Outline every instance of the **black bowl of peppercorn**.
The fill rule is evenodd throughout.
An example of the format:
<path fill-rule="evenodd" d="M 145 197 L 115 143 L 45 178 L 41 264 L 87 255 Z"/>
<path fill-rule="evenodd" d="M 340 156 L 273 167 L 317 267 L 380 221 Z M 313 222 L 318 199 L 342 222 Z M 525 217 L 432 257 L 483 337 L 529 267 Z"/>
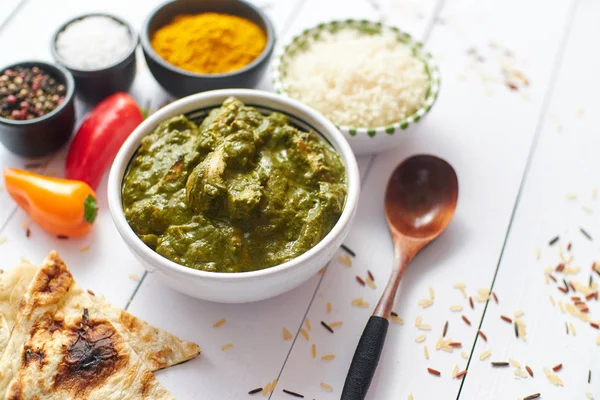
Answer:
<path fill-rule="evenodd" d="M 0 140 L 7 149 L 18 155 L 26 157 L 40 157 L 53 153 L 68 141 L 72 133 L 75 123 L 75 114 L 74 99 L 75 85 L 72 75 L 65 69 L 59 66 L 37 61 L 16 63 L 0 70 Z"/>

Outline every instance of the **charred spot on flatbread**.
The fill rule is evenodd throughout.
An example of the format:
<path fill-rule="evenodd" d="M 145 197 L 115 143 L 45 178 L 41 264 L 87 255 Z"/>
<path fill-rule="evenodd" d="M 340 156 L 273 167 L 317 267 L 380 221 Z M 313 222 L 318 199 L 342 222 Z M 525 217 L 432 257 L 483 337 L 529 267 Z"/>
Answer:
<path fill-rule="evenodd" d="M 60 318 L 54 318 L 52 322 L 48 329 L 49 332 L 52 333 L 56 331 L 60 331 L 64 329 L 64 319 Z"/>
<path fill-rule="evenodd" d="M 64 328 L 69 340 L 69 344 L 63 346 L 64 350 L 62 360 L 58 367 L 58 371 L 54 380 L 54 386 L 58 389 L 67 390 L 80 394 L 100 386 L 114 373 L 125 367 L 128 361 L 128 355 L 117 350 L 123 346 L 122 340 L 112 325 L 107 320 L 90 318 L 86 308 L 81 318 L 74 326 Z"/>
<path fill-rule="evenodd" d="M 33 363 L 40 368 L 44 366 L 45 362 L 45 355 L 44 350 L 38 347 L 34 348 L 29 346 L 25 346 L 23 353 L 23 359 L 22 361 L 24 366 L 26 367 Z"/>

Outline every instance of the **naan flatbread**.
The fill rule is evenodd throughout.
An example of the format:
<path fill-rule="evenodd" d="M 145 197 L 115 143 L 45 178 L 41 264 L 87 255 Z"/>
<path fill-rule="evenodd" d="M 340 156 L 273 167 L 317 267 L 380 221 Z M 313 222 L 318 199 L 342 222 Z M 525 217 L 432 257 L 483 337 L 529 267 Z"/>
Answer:
<path fill-rule="evenodd" d="M 15 322 L 20 302 L 39 268 L 27 262 L 23 262 L 22 264 L 15 268 L 0 274 L 0 356 L 6 347 L 10 334 Z"/>
<path fill-rule="evenodd" d="M 136 399 L 159 400 L 174 399 L 158 382 L 154 376 L 103 313 L 103 305 L 86 294 L 76 283 L 64 263 L 56 253 L 52 252 L 35 276 L 21 302 L 14 327 L 6 348 L 0 360 L 0 398 L 7 400 L 31 400 L 38 399 L 57 400 L 70 399 L 105 400 L 132 400 Z"/>
<path fill-rule="evenodd" d="M 167 332 L 157 328 L 121 309 L 113 306 L 101 298 L 85 293 L 84 296 L 88 296 L 97 303 L 101 312 L 123 337 L 151 371 L 154 371 L 176 365 L 194 358 L 200 353 L 199 347 L 194 343 L 186 342 Z M 27 262 L 22 262 L 19 266 L 0 274 L 0 356 L 6 347 L 11 330 L 15 323 L 16 317 L 20 302 L 33 278 L 40 268 Z"/>

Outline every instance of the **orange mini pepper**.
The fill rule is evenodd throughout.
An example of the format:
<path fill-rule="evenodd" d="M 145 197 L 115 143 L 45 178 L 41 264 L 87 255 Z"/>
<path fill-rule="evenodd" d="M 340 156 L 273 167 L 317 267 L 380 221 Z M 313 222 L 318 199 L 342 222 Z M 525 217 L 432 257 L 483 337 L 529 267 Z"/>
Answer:
<path fill-rule="evenodd" d="M 97 214 L 97 202 L 95 193 L 86 182 L 49 177 L 23 170 L 9 168 L 4 170 L 5 188 L 10 195 L 25 212 L 43 229 L 58 236 L 75 237 L 82 237 L 89 233 Z"/>

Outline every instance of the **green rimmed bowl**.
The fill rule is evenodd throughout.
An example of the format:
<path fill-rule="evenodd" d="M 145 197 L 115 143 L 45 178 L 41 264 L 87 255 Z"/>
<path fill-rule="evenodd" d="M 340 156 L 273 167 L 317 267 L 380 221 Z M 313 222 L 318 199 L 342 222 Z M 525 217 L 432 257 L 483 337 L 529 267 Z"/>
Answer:
<path fill-rule="evenodd" d="M 429 88 L 423 105 L 411 115 L 387 126 L 373 127 L 367 127 L 337 126 L 347 139 L 356 155 L 373 154 L 400 144 L 404 133 L 413 130 L 418 122 L 430 111 L 438 96 L 440 85 L 440 74 L 431 54 L 424 50 L 422 43 L 414 40 L 410 35 L 395 27 L 376 22 L 365 20 L 354 20 L 350 19 L 342 21 L 331 21 L 306 30 L 291 40 L 280 52 L 276 57 L 272 66 L 273 86 L 277 93 L 290 97 L 285 81 L 287 67 L 289 60 L 299 52 L 304 51 L 313 43 L 319 40 L 321 32 L 334 32 L 344 29 L 353 29 L 370 34 L 393 33 L 399 41 L 408 45 L 412 48 L 413 54 L 424 63 L 426 72 L 429 78 Z"/>

